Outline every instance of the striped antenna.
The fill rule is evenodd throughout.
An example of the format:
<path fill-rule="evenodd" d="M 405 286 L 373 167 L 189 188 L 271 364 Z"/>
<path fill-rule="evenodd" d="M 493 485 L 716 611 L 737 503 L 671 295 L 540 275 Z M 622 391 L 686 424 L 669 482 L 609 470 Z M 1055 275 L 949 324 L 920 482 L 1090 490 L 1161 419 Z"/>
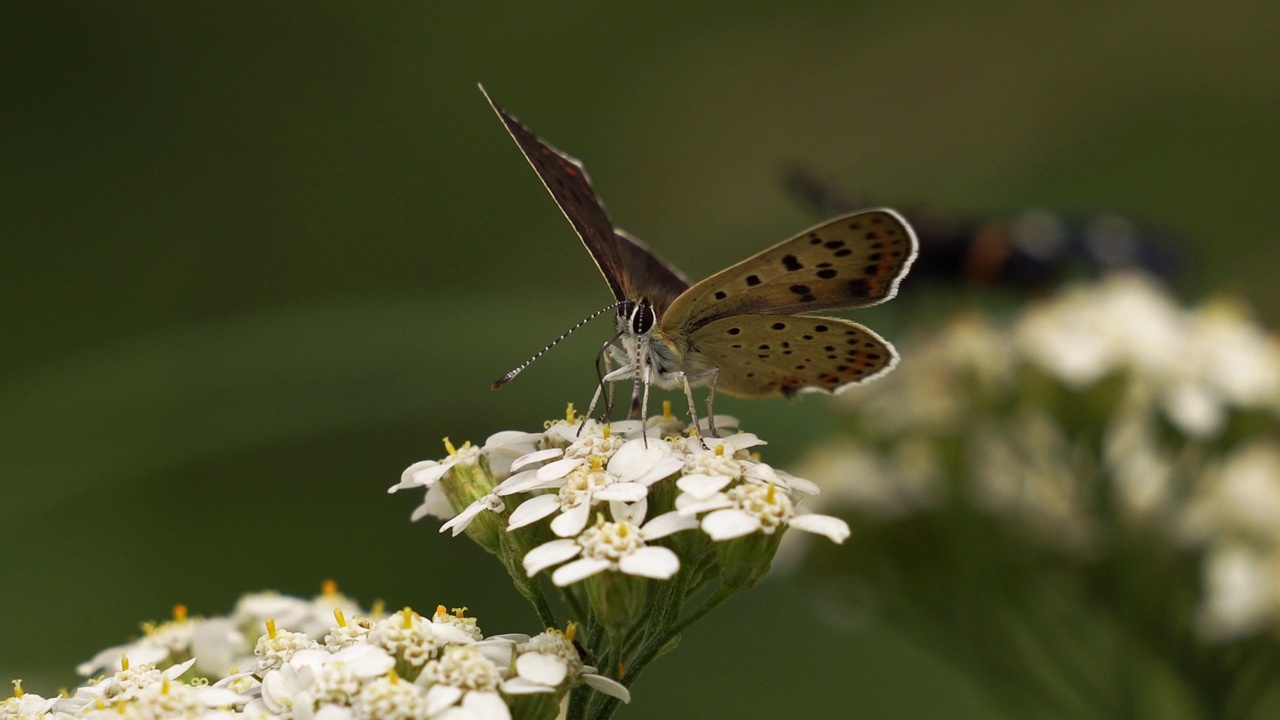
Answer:
<path fill-rule="evenodd" d="M 492 384 L 491 389 L 496 390 L 508 383 L 535 361 L 548 351 L 575 331 L 601 315 L 622 306 L 627 301 L 619 301 L 594 312 L 576 324 L 542 349 L 533 355 L 520 365 L 502 376 Z"/>

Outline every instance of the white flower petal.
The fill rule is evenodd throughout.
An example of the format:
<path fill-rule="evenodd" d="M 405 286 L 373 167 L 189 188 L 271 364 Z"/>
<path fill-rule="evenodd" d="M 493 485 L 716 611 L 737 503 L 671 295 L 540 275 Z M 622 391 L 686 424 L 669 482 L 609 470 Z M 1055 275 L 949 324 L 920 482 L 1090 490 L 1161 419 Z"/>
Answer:
<path fill-rule="evenodd" d="M 681 491 L 698 500 L 704 500 L 711 497 L 732 482 L 733 478 L 720 475 L 695 475 L 682 476 L 676 484 Z"/>
<path fill-rule="evenodd" d="M 676 574 L 679 570 L 680 565 L 678 556 L 670 549 L 658 546 L 649 546 L 639 548 L 619 560 L 619 570 L 630 575 L 656 579 L 668 579 Z"/>
<path fill-rule="evenodd" d="M 683 515 L 690 516 L 700 513 L 725 508 L 733 507 L 734 503 L 723 493 L 718 493 L 710 497 L 701 500 L 685 493 L 677 497 L 675 505 L 678 512 Z"/>
<path fill-rule="evenodd" d="M 440 462 L 433 460 L 420 461 L 411 465 L 403 471 L 398 484 L 393 486 L 388 489 L 388 493 L 393 493 L 399 490 L 417 487 L 421 487 L 427 484 L 421 481 L 418 474 L 421 471 L 439 466 Z M 424 475 L 421 477 L 428 477 L 428 475 Z M 443 475 L 443 470 L 439 473 Z"/>
<path fill-rule="evenodd" d="M 196 660 L 194 657 L 182 663 L 171 666 L 162 673 L 162 677 L 172 680 L 178 678 L 195 664 Z M 166 650 L 166 655 L 169 653 Z"/>
<path fill-rule="evenodd" d="M 421 486 L 428 487 L 435 483 L 449 471 L 456 462 L 452 460 L 447 460 L 444 462 L 439 462 L 433 463 L 429 461 L 422 463 L 422 466 L 411 474 L 412 481 Z"/>
<path fill-rule="evenodd" d="M 820 494 L 821 490 L 817 484 L 809 480 L 792 475 L 778 470 L 777 475 L 779 482 L 792 490 L 810 496 L 816 496 Z"/>
<path fill-rule="evenodd" d="M 558 495 L 540 495 L 529 499 L 516 508 L 509 517 L 508 529 L 513 530 L 528 525 L 552 514 L 560 508 L 560 501 Z"/>
<path fill-rule="evenodd" d="M 825 536 L 838 544 L 843 543 L 851 534 L 850 528 L 844 520 L 834 517 L 816 514 L 806 514 L 793 517 L 788 523 L 790 527 L 800 530 Z"/>
<path fill-rule="evenodd" d="M 635 502 L 630 503 L 614 501 L 610 503 L 610 514 L 615 522 L 625 522 L 637 526 L 642 524 L 648 508 L 647 496 Z"/>
<path fill-rule="evenodd" d="M 313 720 L 348 720 L 354 716 L 354 712 L 351 708 L 334 703 L 327 703 L 319 708 L 313 717 Z"/>
<path fill-rule="evenodd" d="M 235 692 L 227 688 L 219 688 L 208 686 L 201 689 L 198 697 L 201 704 L 209 708 L 213 708 L 243 704 L 250 699 L 246 696 Z"/>
<path fill-rule="evenodd" d="M 479 720 L 511 720 L 510 710 L 499 694 L 495 692 L 483 692 L 472 690 L 465 695 L 462 701 L 462 708 Z"/>
<path fill-rule="evenodd" d="M 511 469 L 513 472 L 525 466 L 533 463 L 540 462 L 554 458 L 560 457 L 564 454 L 564 450 L 560 448 L 549 448 L 532 452 L 517 458 L 511 463 Z"/>
<path fill-rule="evenodd" d="M 760 529 L 760 521 L 755 517 L 741 510 L 734 508 L 713 511 L 703 519 L 701 525 L 704 532 L 714 540 L 719 541 L 730 539 L 747 535 Z"/>
<path fill-rule="evenodd" d="M 615 501 L 627 503 L 635 503 L 648 497 L 648 486 L 635 482 L 617 482 L 609 485 L 596 492 L 593 496 L 593 500 L 604 501 Z"/>
<path fill-rule="evenodd" d="M 582 502 L 576 506 L 562 513 L 552 520 L 550 526 L 553 533 L 559 537 L 573 537 L 582 532 L 590 518 L 591 507 L 589 502 Z"/>
<path fill-rule="evenodd" d="M 588 686 L 600 692 L 620 699 L 625 703 L 630 703 L 630 695 L 628 689 L 619 683 L 606 677 L 596 674 L 583 674 L 582 678 Z"/>
<path fill-rule="evenodd" d="M 415 522 L 427 516 L 431 516 L 446 520 L 451 519 L 456 513 L 442 486 L 436 484 L 429 488 L 426 493 L 423 502 L 411 513 L 411 521 Z"/>
<path fill-rule="evenodd" d="M 587 461 L 582 458 L 564 458 L 549 463 L 536 471 L 538 478 L 543 481 L 558 479 L 564 477 L 575 468 Z"/>
<path fill-rule="evenodd" d="M 542 482 L 537 477 L 535 470 L 527 470 L 514 473 L 493 488 L 494 493 L 501 496 L 505 496 L 521 492 L 527 492 L 534 486 Z"/>
<path fill-rule="evenodd" d="M 620 447 L 610 460 L 607 468 L 610 475 L 623 481 L 640 482 L 648 485 L 679 471 L 683 466 L 683 459 L 676 455 L 670 443 L 659 440 L 634 439 L 626 442 Z"/>
<path fill-rule="evenodd" d="M 452 535 L 455 537 L 463 532 L 473 519 L 487 508 L 487 506 L 482 497 L 465 508 L 456 516 L 442 525 L 438 531 L 442 533 L 452 529 Z"/>
<path fill-rule="evenodd" d="M 609 428 L 613 434 L 625 437 L 628 436 L 638 435 L 644 427 L 644 423 L 639 420 L 625 420 L 612 422 Z"/>
<path fill-rule="evenodd" d="M 552 576 L 552 580 L 555 585 L 563 587 L 574 583 L 608 569 L 612 565 L 608 560 L 583 558 L 569 563 L 556 570 Z"/>
<path fill-rule="evenodd" d="M 437 714 L 446 708 L 455 704 L 462 696 L 464 692 L 461 688 L 437 683 L 428 689 L 426 697 L 426 709 L 429 716 Z"/>
<path fill-rule="evenodd" d="M 691 516 L 683 515 L 677 511 L 672 511 L 653 518 L 641 528 L 641 536 L 646 540 L 660 539 L 679 531 L 697 528 L 699 524 L 698 520 Z"/>
<path fill-rule="evenodd" d="M 575 540 L 554 540 L 532 549 L 524 557 L 522 563 L 527 573 L 530 577 L 547 568 L 573 558 L 581 552 L 581 548 Z"/>
<path fill-rule="evenodd" d="M 567 677 L 569 670 L 568 664 L 564 659 L 554 655 L 538 652 L 527 652 L 520 655 L 516 660 L 516 670 L 519 676 L 541 685 L 554 687 L 560 685 Z"/>
<path fill-rule="evenodd" d="M 504 681 L 501 685 L 501 691 L 506 694 L 511 695 L 515 695 L 541 693 L 555 693 L 557 688 L 544 685 L 533 682 L 522 677 L 514 677 Z"/>

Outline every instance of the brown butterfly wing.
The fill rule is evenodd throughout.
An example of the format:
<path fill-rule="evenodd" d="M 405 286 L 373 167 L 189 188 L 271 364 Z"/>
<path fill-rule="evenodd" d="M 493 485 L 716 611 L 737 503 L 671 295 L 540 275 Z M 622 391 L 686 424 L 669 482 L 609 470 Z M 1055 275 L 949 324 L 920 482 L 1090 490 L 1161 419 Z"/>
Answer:
<path fill-rule="evenodd" d="M 899 356 L 889 343 L 864 326 L 844 319 L 818 316 L 743 315 L 718 319 L 704 325 L 690 335 L 685 353 L 685 365 L 691 368 L 716 367 L 720 369 L 715 389 L 743 398 L 791 397 L 801 392 L 838 392 L 849 386 L 873 379 L 893 368 Z"/>
<path fill-rule="evenodd" d="M 648 299 L 660 318 L 673 301 L 690 286 L 688 279 L 682 272 L 664 260 L 639 240 L 619 228 L 616 232 L 619 255 L 626 272 L 623 278 L 630 299 Z"/>
<path fill-rule="evenodd" d="M 753 314 L 784 314 L 856 308 L 877 304 L 893 297 L 916 254 L 917 244 L 913 231 L 902 217 L 888 208 L 863 211 L 830 220 L 697 283 L 674 302 L 660 324 L 668 334 L 687 334 L 721 318 Z"/>
<path fill-rule="evenodd" d="M 577 233 L 603 275 L 614 297 L 619 301 L 649 298 L 656 304 L 660 298 L 663 307 L 689 286 L 686 278 L 637 240 L 614 227 L 597 195 L 581 162 L 547 144 L 494 101 L 481 86 L 482 92 L 522 152 Z"/>

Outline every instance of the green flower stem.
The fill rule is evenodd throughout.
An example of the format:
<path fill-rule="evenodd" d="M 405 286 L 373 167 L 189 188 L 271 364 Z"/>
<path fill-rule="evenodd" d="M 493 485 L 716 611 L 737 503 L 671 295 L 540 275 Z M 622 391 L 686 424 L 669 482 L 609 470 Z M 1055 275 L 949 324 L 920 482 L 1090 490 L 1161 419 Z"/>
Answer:
<path fill-rule="evenodd" d="M 647 641 L 626 667 L 626 676 L 615 678 L 616 668 L 612 668 L 607 674 L 629 688 L 638 678 L 647 665 L 657 657 L 683 630 L 704 617 L 738 591 L 739 589 L 722 584 L 697 610 L 675 623 L 651 640 Z M 614 697 L 598 694 L 588 716 L 592 720 L 608 720 L 616 710 L 620 700 Z"/>
<path fill-rule="evenodd" d="M 561 596 L 570 609 L 577 621 L 586 628 L 589 618 L 589 611 L 584 605 L 582 598 L 575 592 L 573 587 L 561 588 Z"/>
<path fill-rule="evenodd" d="M 522 568 L 515 568 L 504 562 L 516 588 L 533 606 L 542 624 L 544 629 L 558 627 L 554 612 L 543 593 L 540 582 L 536 579 L 525 576 Z"/>

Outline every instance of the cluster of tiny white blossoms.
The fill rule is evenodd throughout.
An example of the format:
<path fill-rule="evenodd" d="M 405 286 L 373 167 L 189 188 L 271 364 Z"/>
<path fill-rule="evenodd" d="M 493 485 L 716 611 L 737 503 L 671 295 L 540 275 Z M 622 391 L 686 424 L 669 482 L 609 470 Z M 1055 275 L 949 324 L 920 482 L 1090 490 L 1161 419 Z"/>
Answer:
<path fill-rule="evenodd" d="M 144 640 L 106 650 L 78 668 L 83 674 L 96 675 L 84 685 L 54 698 L 27 693 L 16 680 L 14 695 L 0 703 L 0 720 L 28 720 L 200 718 L 214 720 L 249 717 L 265 720 L 424 720 L 553 720 L 569 691 L 582 685 L 627 702 L 629 691 L 583 663 L 573 645 L 575 625 L 562 632 L 553 628 L 537 636 L 513 634 L 484 637 L 475 619 L 439 606 L 431 616 L 422 616 L 408 608 L 390 615 L 364 615 L 354 604 L 330 591 L 311 601 L 270 593 L 245 596 L 230 617 L 199 619 L 180 614 L 170 623 L 148 627 Z M 266 631 L 251 642 L 242 625 L 263 612 L 280 612 L 280 617 L 267 616 L 259 625 Z M 201 654 L 233 661 L 215 672 Z M 330 619 L 321 626 L 316 616 L 327 609 Z M 288 630 L 282 622 L 287 617 L 298 630 Z"/>
<path fill-rule="evenodd" d="M 1024 536 L 1085 561 L 1097 561 L 1110 535 L 1098 527 L 1113 512 L 1170 550 L 1203 552 L 1199 630 L 1208 639 L 1233 639 L 1280 624 L 1280 419 L 1280 338 L 1253 321 L 1239 303 L 1216 299 L 1188 310 L 1154 282 L 1135 276 L 1115 276 L 1038 301 L 1008 322 L 969 311 L 917 340 L 902 342 L 904 359 L 896 373 L 858 393 L 839 397 L 853 432 L 812 449 L 799 470 L 823 487 L 822 508 L 844 508 L 883 522 L 935 512 L 962 498 L 1007 521 Z"/>
<path fill-rule="evenodd" d="M 654 542 L 698 528 L 712 542 L 726 542 L 754 534 L 772 535 L 787 527 L 823 535 L 840 543 L 850 534 L 847 525 L 837 518 L 796 512 L 797 501 L 818 491 L 815 484 L 771 467 L 751 453 L 765 442 L 751 433 L 738 432 L 717 438 L 691 432 L 671 414 L 668 402 L 661 417 L 606 423 L 576 417 L 571 405 L 565 419 L 549 422 L 542 433 L 504 432 L 491 436 L 482 446 L 455 447 L 446 440 L 447 458 L 411 464 L 391 491 L 423 487 L 427 494 L 414 519 L 430 514 L 446 520 L 441 530 L 460 534 L 489 512 L 500 518 L 496 530 L 508 533 L 528 528 L 535 538 L 549 530 L 552 538 L 525 549 L 520 560 L 529 577 L 556 566 L 551 582 L 563 587 L 605 572 L 662 580 L 671 578 L 682 568 L 679 548 Z M 717 428 L 736 429 L 737 420 L 722 415 L 714 420 Z M 449 486 L 445 479 L 465 475 L 466 481 Z M 488 548 L 496 544 L 477 537 Z M 758 560 L 767 567 L 769 556 Z"/>

